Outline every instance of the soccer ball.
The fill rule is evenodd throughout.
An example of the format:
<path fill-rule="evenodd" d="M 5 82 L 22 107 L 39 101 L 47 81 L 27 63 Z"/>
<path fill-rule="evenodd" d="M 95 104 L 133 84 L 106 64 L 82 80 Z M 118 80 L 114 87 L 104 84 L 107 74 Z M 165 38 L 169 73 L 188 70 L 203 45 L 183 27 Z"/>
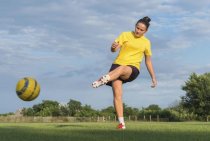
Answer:
<path fill-rule="evenodd" d="M 40 92 L 40 86 L 37 81 L 33 78 L 29 77 L 25 77 L 25 78 L 19 80 L 16 86 L 16 90 L 17 96 L 21 99 L 25 101 L 31 101 L 38 97 L 38 96 Z"/>

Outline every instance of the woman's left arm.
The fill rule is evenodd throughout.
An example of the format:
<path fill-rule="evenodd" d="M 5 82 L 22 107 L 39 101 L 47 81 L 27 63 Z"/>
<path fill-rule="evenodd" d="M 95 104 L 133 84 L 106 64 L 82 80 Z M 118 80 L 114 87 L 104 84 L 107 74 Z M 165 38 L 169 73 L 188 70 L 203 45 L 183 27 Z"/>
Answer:
<path fill-rule="evenodd" d="M 145 55 L 145 63 L 148 71 L 151 77 L 152 81 L 152 85 L 151 86 L 152 88 L 156 87 L 157 83 L 157 82 L 154 71 L 153 67 L 152 62 L 151 56 Z"/>

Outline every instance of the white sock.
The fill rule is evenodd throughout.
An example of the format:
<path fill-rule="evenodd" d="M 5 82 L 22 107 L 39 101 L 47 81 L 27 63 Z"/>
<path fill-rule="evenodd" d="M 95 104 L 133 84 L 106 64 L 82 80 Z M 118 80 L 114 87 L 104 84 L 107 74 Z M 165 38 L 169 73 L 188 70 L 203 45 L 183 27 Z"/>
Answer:
<path fill-rule="evenodd" d="M 118 117 L 119 123 L 123 123 L 121 124 L 125 125 L 124 118 L 125 117 Z"/>

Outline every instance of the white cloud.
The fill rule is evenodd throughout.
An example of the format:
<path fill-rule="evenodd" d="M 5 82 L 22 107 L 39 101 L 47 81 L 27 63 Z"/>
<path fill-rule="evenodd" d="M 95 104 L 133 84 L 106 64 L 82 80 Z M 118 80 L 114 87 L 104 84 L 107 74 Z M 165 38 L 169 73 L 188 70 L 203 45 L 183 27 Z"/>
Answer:
<path fill-rule="evenodd" d="M 208 18 L 204 18 L 200 17 L 202 18 L 196 17 L 198 18 L 191 17 L 187 18 L 183 18 L 182 23 L 184 26 L 183 25 L 181 29 L 184 31 L 182 32 L 186 31 L 190 33 L 188 35 L 190 36 L 191 33 L 191 37 L 192 36 L 194 35 L 195 37 L 193 38 L 197 38 L 197 37 L 201 38 L 205 38 L 205 36 L 210 36 L 210 28 L 209 30 L 210 20 Z"/>
<path fill-rule="evenodd" d="M 187 37 L 187 40 L 186 38 L 181 36 L 182 37 L 177 37 L 170 40 L 172 41 L 168 41 L 166 45 L 168 46 L 166 47 L 169 47 L 173 49 L 180 49 L 192 47 L 192 41 L 189 41 Z"/>

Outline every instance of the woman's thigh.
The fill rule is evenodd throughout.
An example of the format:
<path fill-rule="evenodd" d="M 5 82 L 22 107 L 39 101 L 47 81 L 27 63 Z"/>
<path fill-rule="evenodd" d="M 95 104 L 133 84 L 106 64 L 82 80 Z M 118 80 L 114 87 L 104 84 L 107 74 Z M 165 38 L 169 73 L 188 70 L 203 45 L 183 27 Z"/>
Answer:
<path fill-rule="evenodd" d="M 130 78 L 130 77 L 132 73 L 132 68 L 129 66 L 119 66 L 122 67 L 122 73 L 120 77 L 122 80 L 126 80 L 126 79 Z"/>

